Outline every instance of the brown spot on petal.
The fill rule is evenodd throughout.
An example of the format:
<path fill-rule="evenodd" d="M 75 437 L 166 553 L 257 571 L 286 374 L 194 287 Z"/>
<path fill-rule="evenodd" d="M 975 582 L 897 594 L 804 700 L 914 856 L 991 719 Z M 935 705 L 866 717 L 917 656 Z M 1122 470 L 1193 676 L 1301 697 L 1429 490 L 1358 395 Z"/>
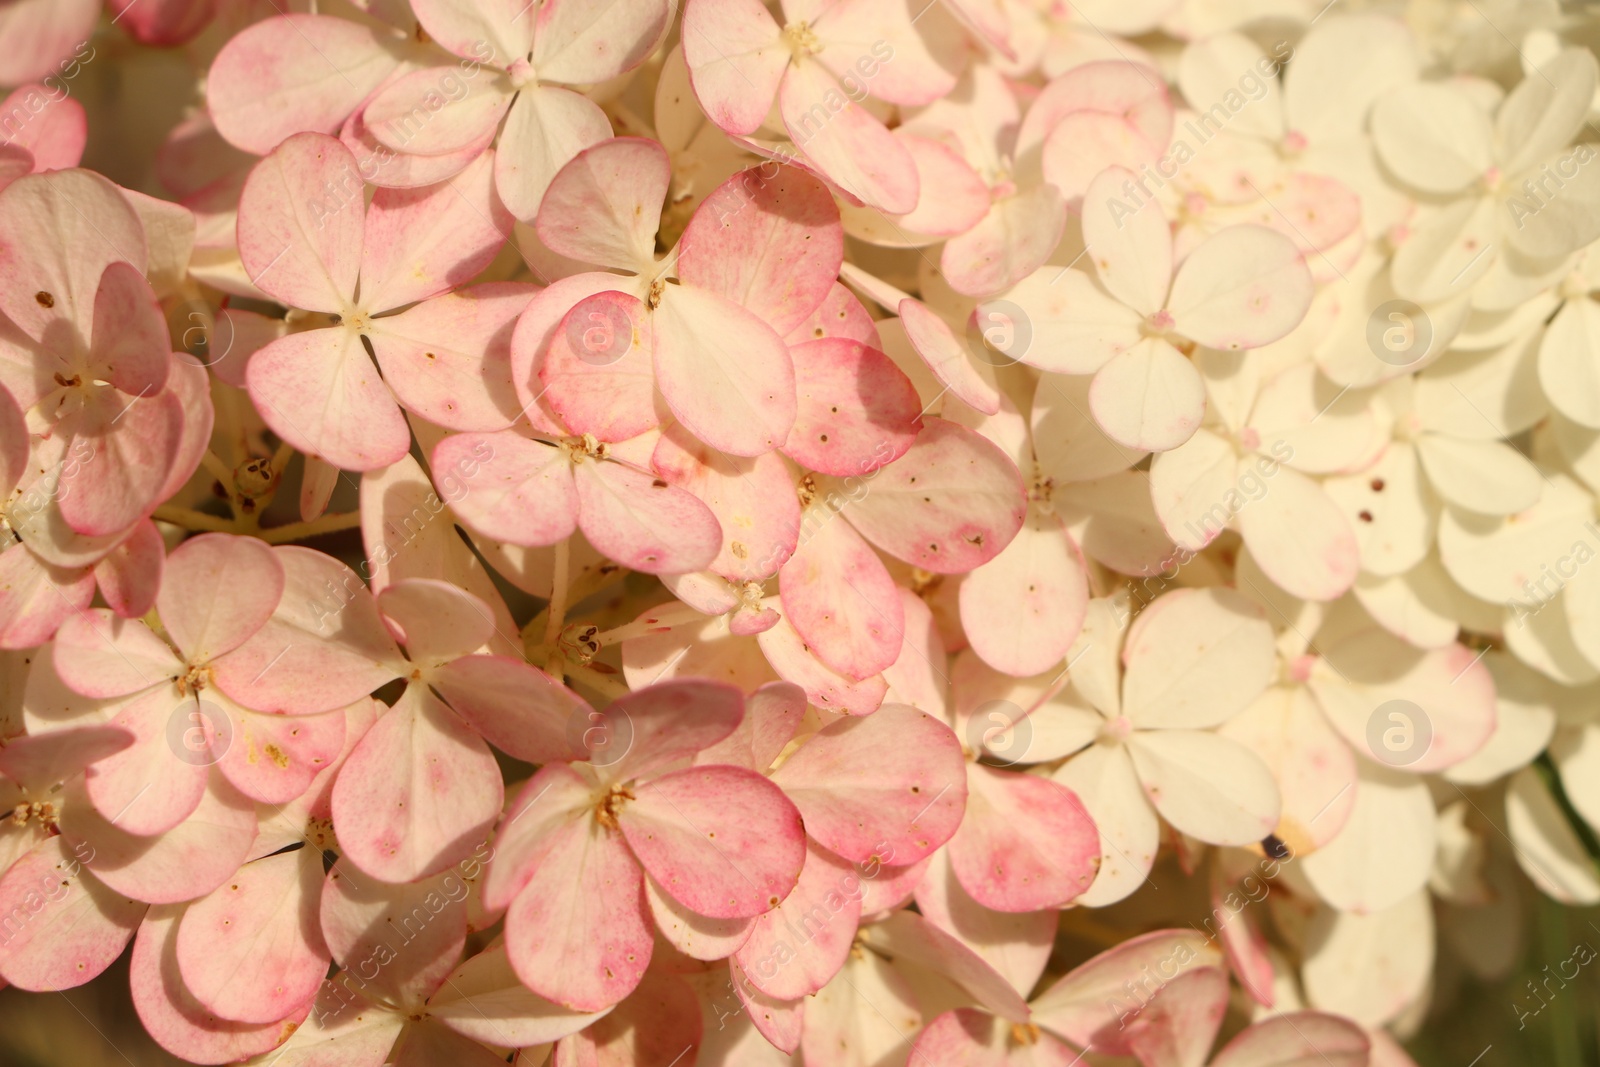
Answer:
<path fill-rule="evenodd" d="M 36 302 L 43 307 L 48 308 L 53 308 L 55 301 L 53 295 L 46 291 L 40 290 L 35 295 Z"/>

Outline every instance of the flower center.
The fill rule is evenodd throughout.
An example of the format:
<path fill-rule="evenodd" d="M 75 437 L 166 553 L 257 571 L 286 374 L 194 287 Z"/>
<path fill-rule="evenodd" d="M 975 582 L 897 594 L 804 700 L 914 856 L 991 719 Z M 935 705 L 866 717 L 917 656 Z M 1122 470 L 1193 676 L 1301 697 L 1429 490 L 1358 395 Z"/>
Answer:
<path fill-rule="evenodd" d="M 821 43 L 806 21 L 785 25 L 783 36 L 791 51 L 793 57 L 797 60 L 816 53 L 821 50 Z"/>
<path fill-rule="evenodd" d="M 608 445 L 598 441 L 593 434 L 586 433 L 580 436 L 570 437 L 561 442 L 561 447 L 567 454 L 569 460 L 574 464 L 580 463 L 591 457 L 597 460 L 606 459 L 609 453 Z"/>
<path fill-rule="evenodd" d="M 1147 336 L 1165 337 L 1171 332 L 1175 324 L 1174 316 L 1167 309 L 1161 309 L 1148 317 L 1143 324 L 1143 329 Z"/>
<path fill-rule="evenodd" d="M 1117 744 L 1126 740 L 1132 734 L 1134 727 L 1127 715 L 1120 715 L 1116 718 L 1106 722 L 1099 732 L 1098 738 L 1101 742 L 1109 744 Z"/>
<path fill-rule="evenodd" d="M 531 85 L 537 85 L 537 77 L 535 69 L 526 58 L 519 58 L 511 64 L 507 71 L 513 90 L 519 91 Z"/>
<path fill-rule="evenodd" d="M 1305 150 L 1308 142 L 1306 136 L 1298 130 L 1292 130 L 1287 133 L 1281 143 L 1282 153 L 1288 156 L 1297 156 Z"/>
<path fill-rule="evenodd" d="M 634 795 L 626 786 L 618 785 L 612 787 L 598 802 L 595 809 L 596 818 L 602 826 L 612 830 L 618 829 L 618 816 L 626 801 L 634 799 Z"/>
<path fill-rule="evenodd" d="M 203 691 L 211 683 L 211 669 L 209 665 L 191 665 L 183 675 L 175 679 L 175 684 L 180 694 L 185 697 Z"/>

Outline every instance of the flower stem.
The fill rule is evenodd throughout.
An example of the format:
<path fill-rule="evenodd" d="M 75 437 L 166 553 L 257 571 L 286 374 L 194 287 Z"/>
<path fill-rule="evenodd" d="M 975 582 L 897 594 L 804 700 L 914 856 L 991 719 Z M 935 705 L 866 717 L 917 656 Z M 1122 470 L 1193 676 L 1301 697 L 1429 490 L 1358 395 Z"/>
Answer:
<path fill-rule="evenodd" d="M 234 533 L 237 529 L 237 523 L 232 520 L 211 515 L 188 508 L 169 505 L 163 505 L 156 508 L 152 516 L 155 520 L 170 523 L 192 531 Z"/>
<path fill-rule="evenodd" d="M 708 621 L 710 616 L 678 601 L 669 601 L 635 621 L 597 634 L 592 641 L 603 647 L 652 633 L 658 633 L 685 624 Z"/>
<path fill-rule="evenodd" d="M 570 560 L 570 539 L 563 539 L 555 545 L 552 589 L 543 641 L 545 646 L 553 648 L 565 620 L 569 580 Z"/>
<path fill-rule="evenodd" d="M 270 544 L 281 544 L 360 527 L 361 515 L 358 511 L 341 514 L 326 514 L 312 520 L 292 523 L 281 526 L 260 530 L 257 535 Z"/>

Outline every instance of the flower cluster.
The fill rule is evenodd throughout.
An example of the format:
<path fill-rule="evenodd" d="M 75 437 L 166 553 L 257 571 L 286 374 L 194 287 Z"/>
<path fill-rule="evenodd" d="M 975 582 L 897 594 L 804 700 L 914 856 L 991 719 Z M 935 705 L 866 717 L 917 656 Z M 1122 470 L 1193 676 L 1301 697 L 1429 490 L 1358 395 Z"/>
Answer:
<path fill-rule="evenodd" d="M 1600 77 L 1588 15 L 1286 0 L 109 0 L 0 0 L 0 586 L 0 981 L 33 992 L 91 983 L 126 952 L 133 1008 L 152 1041 L 184 1061 L 297 1067 L 462 1064 L 1021 1067 L 1132 1058 L 1144 1067 L 1406 1067 L 1408 1041 L 1451 994 L 1436 974 L 1509 975 L 1525 899 L 1600 904 Z M 153 114 L 123 130 L 95 86 L 110 77 Z M 1544 996 L 1511 1005 L 1519 1026 L 1538 1025 Z"/>

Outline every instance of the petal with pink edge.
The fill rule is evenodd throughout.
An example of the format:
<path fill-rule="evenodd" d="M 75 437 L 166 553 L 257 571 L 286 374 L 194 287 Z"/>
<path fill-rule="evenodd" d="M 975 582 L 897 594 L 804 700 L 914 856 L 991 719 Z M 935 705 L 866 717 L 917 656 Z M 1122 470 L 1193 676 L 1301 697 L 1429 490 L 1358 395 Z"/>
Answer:
<path fill-rule="evenodd" d="M 1100 854 L 1098 833 L 1080 801 L 1071 791 L 1048 779 L 973 765 L 968 770 L 968 802 L 965 817 L 948 847 L 953 869 L 963 888 L 979 903 L 999 911 L 1022 912 L 1061 905 L 1081 895 L 1093 882 Z"/>
<path fill-rule="evenodd" d="M 666 33 L 677 7 L 664 0 L 624 0 L 599 7 L 576 0 L 547 0 L 539 8 L 532 61 L 542 79 L 572 84 L 603 83 L 639 66 L 654 51 Z"/>
<path fill-rule="evenodd" d="M 93 856 L 93 849 L 82 843 L 70 848 L 64 837 L 56 836 L 43 842 L 14 862 L 0 879 L 0 902 L 8 919 L 8 933 L 0 947 L 0 976 L 13 986 L 30 991 L 57 991 L 78 986 L 97 976 L 120 955 L 144 914 L 147 905 L 111 890 L 85 869 L 84 860 Z"/>
<path fill-rule="evenodd" d="M 686 284 L 667 288 L 653 316 L 653 347 L 658 389 L 686 428 L 715 449 L 741 456 L 756 456 L 784 444 L 796 417 L 796 392 L 792 360 L 780 337 L 763 320 L 718 293 Z"/>
<path fill-rule="evenodd" d="M 635 856 L 666 893 L 695 912 L 714 918 L 745 918 L 765 913 L 792 890 L 804 864 L 804 833 L 798 811 L 777 786 L 761 775 L 736 767 L 714 766 L 684 769 L 633 787 L 636 796 L 624 805 L 616 819 Z"/>
<path fill-rule="evenodd" d="M 391 310 L 447 292 L 469 282 L 493 261 L 511 231 L 513 220 L 493 192 L 493 150 L 485 151 L 452 179 L 421 189 L 379 189 L 368 208 L 360 274 L 362 307 L 373 313 Z"/>
<path fill-rule="evenodd" d="M 921 402 L 911 381 L 883 352 L 851 340 L 824 339 L 791 346 L 790 351 L 796 373 L 797 415 L 782 451 L 801 465 L 815 471 L 836 476 L 866 475 L 901 456 L 910 448 L 921 425 Z"/>
<path fill-rule="evenodd" d="M 1222 725 L 1257 697 L 1275 677 L 1278 665 L 1273 632 L 1261 607 L 1229 588 L 1175 590 L 1152 605 L 1152 611 L 1141 614 L 1129 634 L 1123 652 L 1126 674 L 1123 689 L 1123 711 L 1138 727 L 1146 729 L 1176 728 L 1201 729 Z"/>
<path fill-rule="evenodd" d="M 506 913 L 506 950 L 519 979 L 534 992 L 570 1010 L 595 1013 L 618 1003 L 637 987 L 651 959 L 653 944 L 641 870 L 620 834 L 602 827 L 593 817 L 568 822 L 551 834 L 531 876 Z"/>
<path fill-rule="evenodd" d="M 447 156 L 463 151 L 491 136 L 513 103 L 514 91 L 508 78 L 498 70 L 479 68 L 472 79 L 464 81 L 453 65 L 417 69 L 389 83 L 375 95 L 362 111 L 362 121 L 375 138 L 390 150 L 428 156 Z"/>
<path fill-rule="evenodd" d="M 881 674 L 858 680 L 852 680 L 832 670 L 814 655 L 789 620 L 780 616 L 778 623 L 756 635 L 760 650 L 776 673 L 784 680 L 800 686 L 806 693 L 807 700 L 819 708 L 855 716 L 869 715 L 880 708 L 889 686 Z"/>
<path fill-rule="evenodd" d="M 187 540 L 170 554 L 157 606 L 163 627 L 192 664 L 207 662 L 239 647 L 270 618 L 281 600 L 286 584 L 285 568 L 271 548 L 259 539 L 207 532 Z"/>
<path fill-rule="evenodd" d="M 605 292 L 581 300 L 569 311 L 553 335 L 539 372 L 547 401 L 573 434 L 591 434 L 600 441 L 620 443 L 659 425 L 651 347 L 651 327 L 645 305 L 635 296 L 619 292 Z"/>
<path fill-rule="evenodd" d="M 768 175 L 766 165 L 738 172 L 713 191 L 699 207 L 680 239 L 678 271 L 683 283 L 713 290 L 764 319 L 780 336 L 788 334 L 827 298 L 843 261 L 843 233 L 837 208 L 825 185 L 799 168 L 778 166 Z"/>
<path fill-rule="evenodd" d="M 806 59 L 790 64 L 778 89 L 779 108 L 789 136 L 822 173 L 856 198 L 889 214 L 905 214 L 917 208 L 921 184 L 915 163 L 906 148 L 874 116 L 844 94 L 837 80 L 817 61 Z"/>
<path fill-rule="evenodd" d="M 601 553 L 631 569 L 654 574 L 682 573 L 704 569 L 716 558 L 722 542 L 721 528 L 711 510 L 694 495 L 620 463 L 590 460 L 572 468 L 578 501 L 578 523 L 590 543 Z"/>
<path fill-rule="evenodd" d="M 310 714 L 347 706 L 399 675 L 402 658 L 364 582 L 354 571 L 324 553 L 297 546 L 284 546 L 273 549 L 285 575 L 284 593 L 271 617 L 241 646 L 212 664 L 213 676 L 219 688 L 249 709 L 290 714 Z"/>
<path fill-rule="evenodd" d="M 1071 1067 L 1082 1057 L 1052 1034 L 1042 1033 L 1028 1044 L 1018 1046 L 1012 1025 L 996 1016 L 974 1009 L 962 1008 L 944 1012 L 917 1034 L 911 1046 L 913 1061 L 937 1067 Z"/>
<path fill-rule="evenodd" d="M 217 763 L 218 768 L 240 792 L 262 804 L 285 804 L 303 795 L 317 774 L 333 764 L 342 751 L 346 726 L 346 713 L 343 708 L 314 715 L 292 716 L 254 713 L 235 706 L 228 711 L 233 733 L 227 749 Z"/>
<path fill-rule="evenodd" d="M 504 786 L 498 766 L 486 744 L 451 710 L 421 686 L 413 685 L 362 739 L 346 761 L 334 785 L 332 797 L 334 818 L 346 856 L 363 872 L 386 881 L 410 881 L 433 874 L 464 858 L 488 833 L 501 810 Z"/>
<path fill-rule="evenodd" d="M 100 699 L 125 696 L 169 680 L 182 673 L 183 667 L 169 647 L 140 621 L 120 619 L 105 609 L 92 609 L 79 613 L 64 623 L 58 632 L 52 654 L 55 672 L 68 687 L 84 696 Z"/>
<path fill-rule="evenodd" d="M 1315 1063 L 1335 1067 L 1360 1067 L 1367 1062 L 1371 1042 L 1360 1026 L 1342 1017 L 1320 1012 L 1303 1011 L 1289 1013 L 1263 1020 L 1238 1034 L 1220 1050 L 1211 1062 L 1212 1067 L 1298 1067 Z"/>
<path fill-rule="evenodd" d="M 959 590 L 962 625 L 975 652 L 994 668 L 1019 677 L 1038 674 L 1063 661 L 1081 629 L 1089 593 L 1082 554 L 1057 517 L 1030 509 L 1029 519 L 999 556 L 966 575 Z"/>
<path fill-rule="evenodd" d="M 975 359 L 967 343 L 957 335 L 947 323 L 928 307 L 917 300 L 907 298 L 899 302 L 897 312 L 911 346 L 942 385 L 958 398 L 981 413 L 992 415 L 999 411 L 1000 398 L 994 374 L 987 364 Z"/>
<path fill-rule="evenodd" d="M 317 916 L 322 884 L 321 854 L 310 848 L 263 858 L 242 866 L 227 882 L 188 907 L 178 925 L 176 955 L 184 985 L 200 1003 L 224 1019 L 261 1025 L 285 1018 L 311 1002 L 321 984 L 329 959 Z"/>
<path fill-rule="evenodd" d="M 894 663 L 901 651 L 904 622 L 899 596 L 892 578 L 875 552 L 849 524 L 822 508 L 822 515 L 812 517 L 813 535 L 800 541 L 799 547 L 779 571 L 784 613 L 810 649 L 826 666 L 856 681 L 879 673 Z"/>
<path fill-rule="evenodd" d="M 964 573 L 996 557 L 1017 533 L 1026 517 L 1026 496 L 1020 473 L 1005 453 L 982 436 L 952 422 L 927 417 L 915 444 L 903 457 L 875 473 L 864 494 L 856 491 L 840 513 L 874 545 L 906 562 L 937 573 Z"/>
<path fill-rule="evenodd" d="M 44 563 L 22 544 L 15 544 L 0 553 L 0 621 L 0 648 L 15 649 L 32 648 L 47 642 L 66 619 L 90 606 L 96 590 L 92 570 L 60 568 Z"/>
<path fill-rule="evenodd" d="M 423 578 L 406 578 L 392 583 L 378 594 L 378 606 L 392 630 L 397 630 L 412 662 L 429 668 L 480 650 L 493 636 L 494 620 L 487 606 L 471 594 L 445 581 Z"/>
<path fill-rule="evenodd" d="M 175 903 L 201 897 L 225 882 L 246 859 L 258 832 L 255 805 L 220 778 L 211 782 L 188 817 L 168 831 L 150 837 L 131 835 L 96 811 L 80 788 L 69 783 L 61 823 L 62 835 L 69 847 L 85 846 L 84 862 L 99 879 L 123 895 L 154 904 Z"/>
<path fill-rule="evenodd" d="M 362 193 L 364 186 L 354 155 L 336 138 L 314 133 L 298 133 L 284 141 L 252 169 L 239 196 L 238 253 L 251 282 L 265 292 L 295 307 L 330 313 L 343 312 L 355 293 L 361 263 L 365 215 Z M 330 198 L 329 190 L 340 191 Z"/>
<path fill-rule="evenodd" d="M 153 522 L 145 520 L 135 526 L 133 533 L 97 563 L 93 572 L 98 589 L 112 609 L 123 618 L 141 618 L 154 607 L 161 584 L 165 563 L 165 544 Z"/>
<path fill-rule="evenodd" d="M 1249 224 L 1230 227 L 1213 236 L 1189 253 L 1174 278 L 1168 305 L 1176 330 L 1206 346 L 1219 349 L 1257 348 L 1284 337 L 1304 318 L 1316 288 L 1309 269 L 1292 241 L 1273 230 Z"/>
<path fill-rule="evenodd" d="M 1126 1041 L 1141 1063 L 1154 1067 L 1197 1067 L 1204 1063 L 1227 1007 L 1229 988 L 1227 972 L 1219 968 L 1204 968 L 1190 971 L 1166 983 L 1159 992 L 1141 1007 L 1136 1017 L 1127 1024 Z"/>
<path fill-rule="evenodd" d="M 284 139 L 305 130 L 333 134 L 356 107 L 401 65 L 401 55 L 390 46 L 388 29 L 335 17 L 294 13 L 256 23 L 232 38 L 212 62 L 206 85 L 207 110 L 220 133 L 230 144 L 255 154 L 268 154 Z M 338 55 L 338 65 L 330 63 L 329 55 Z"/>
<path fill-rule="evenodd" d="M 1079 111 L 1066 114 L 1045 139 L 1042 161 L 1045 180 L 1053 185 L 1069 200 L 1085 195 L 1094 179 L 1101 171 L 1113 166 L 1135 173 L 1143 166 L 1155 164 L 1161 155 L 1162 147 L 1151 142 L 1123 116 L 1094 111 Z M 1161 205 L 1136 201 L 1135 211 L 1161 212 Z"/>
<path fill-rule="evenodd" d="M 956 292 L 979 297 L 992 296 L 1012 287 L 1043 266 L 1059 242 L 1067 221 L 1066 202 L 1053 187 L 1041 184 L 995 201 L 973 227 L 948 241 L 940 257 L 940 266 Z"/>
<path fill-rule="evenodd" d="M 170 366 L 172 345 L 169 340 L 167 324 L 150 284 L 139 270 L 124 262 L 109 264 L 102 276 L 94 298 L 94 317 L 87 358 L 96 378 L 106 380 L 126 394 L 142 396 L 159 392 L 165 385 Z"/>
<path fill-rule="evenodd" d="M 580 738 L 590 725 L 591 708 L 582 698 L 542 671 L 522 661 L 500 656 L 475 655 L 462 657 L 440 667 L 431 677 L 432 684 L 455 710 L 494 747 L 516 758 L 539 764 L 586 757 Z"/>
<path fill-rule="evenodd" d="M 588 720 L 602 729 L 581 731 L 582 742 L 589 747 L 591 761 L 607 781 L 620 783 L 683 766 L 702 750 L 725 739 L 737 728 L 744 715 L 744 699 L 735 687 L 711 680 L 666 681 L 630 692 Z"/>
<path fill-rule="evenodd" d="M 93 537 L 120 533 L 146 516 L 160 502 L 181 451 L 187 414 L 178 395 L 171 389 L 144 397 L 130 395 L 111 388 L 95 388 L 86 396 L 84 408 L 68 423 L 75 434 L 68 463 L 61 473 L 57 501 L 63 518 L 75 532 Z"/>
<path fill-rule="evenodd" d="M 979 956 L 953 936 L 921 916 L 907 910 L 900 910 L 863 931 L 863 940 L 897 960 L 904 960 L 930 968 L 961 986 L 983 1007 L 1011 1021 L 1018 1022 L 1028 1019 L 1029 1009 L 1022 995 Z"/>
<path fill-rule="evenodd" d="M 756 918 L 747 941 L 734 954 L 740 968 L 754 988 L 777 1001 L 793 1001 L 820 991 L 840 970 L 853 945 L 861 915 L 861 878 L 850 864 L 808 840 L 799 881 L 780 904 Z"/>
<path fill-rule="evenodd" d="M 1360 569 L 1360 548 L 1348 518 L 1318 482 L 1294 470 L 1279 467 L 1263 499 L 1249 503 L 1237 516 L 1240 532 L 1261 570 L 1283 590 L 1304 599 L 1322 601 L 1335 600 L 1352 586 Z"/>
<path fill-rule="evenodd" d="M 870 716 L 835 721 L 803 744 L 772 776 L 794 802 L 805 821 L 807 833 L 850 862 L 906 865 L 930 854 L 956 833 L 966 807 L 967 777 L 959 740 L 947 726 L 925 713 L 901 704 L 885 704 Z"/>
<path fill-rule="evenodd" d="M 4 144 L 28 152 L 32 159 L 32 169 L 40 171 L 61 170 L 76 167 L 81 160 L 87 138 L 87 120 L 83 105 L 68 96 L 61 96 L 41 84 L 20 85 L 0 105 L 0 113 L 12 115 L 19 106 L 27 108 L 31 117 L 18 128 L 8 124 Z"/>
<path fill-rule="evenodd" d="M 755 132 L 766 119 L 792 57 L 778 25 L 758 0 L 696 0 L 685 7 L 682 32 L 684 53 L 696 98 L 712 122 L 728 133 L 744 136 Z"/>
<path fill-rule="evenodd" d="M 711 961 L 727 958 L 747 941 L 757 920 L 749 918 L 716 919 L 701 915 L 686 907 L 664 891 L 656 881 L 647 874 L 645 882 L 646 897 L 657 933 L 677 950 L 694 959 Z"/>
<path fill-rule="evenodd" d="M 301 451 L 348 470 L 367 471 L 387 466 L 406 454 L 410 441 L 410 430 L 395 399 L 365 351 L 359 334 L 342 326 L 287 335 L 255 353 L 246 369 L 251 398 L 272 430 Z"/>
<path fill-rule="evenodd" d="M 375 988 L 368 996 L 383 996 L 399 1003 L 415 1003 L 427 997 L 448 977 L 460 958 L 468 929 L 468 886 L 459 871 L 448 871 L 417 882 L 398 885 L 376 881 L 344 863 L 337 863 L 324 880 L 317 904 L 317 929 L 333 959 L 346 968 L 361 968 L 355 973 Z"/>
<path fill-rule="evenodd" d="M 657 141 L 635 137 L 618 137 L 583 150 L 560 170 L 545 193 L 536 224 L 540 239 L 553 251 L 583 263 L 643 273 L 654 265 L 656 232 L 672 172 L 666 151 Z"/>
<path fill-rule="evenodd" d="M 403 407 L 446 429 L 462 431 L 490 431 L 502 429 L 514 421 L 520 407 L 510 373 L 510 344 L 515 322 L 533 294 L 533 287 L 515 283 L 488 283 L 433 298 L 398 315 L 374 320 L 367 332 L 386 383 Z"/>
<path fill-rule="evenodd" d="M 466 959 L 445 981 L 428 1001 L 428 1015 L 463 1035 L 488 1043 L 506 1042 L 515 1047 L 524 1048 L 558 1040 L 584 1028 L 604 1013 L 579 1013 L 559 1007 L 525 987 L 516 977 L 503 944 Z"/>
<path fill-rule="evenodd" d="M 449 504 L 466 525 L 493 538 L 515 544 L 535 545 L 552 544 L 570 535 L 575 527 L 579 500 L 568 457 L 562 449 L 529 439 L 511 431 L 494 434 L 468 434 L 446 437 L 434 448 L 433 470 L 471 472 L 460 484 L 461 492 Z"/>
<path fill-rule="evenodd" d="M 300 1014 L 263 1025 L 250 1025 L 223 1020 L 207 1009 L 184 986 L 176 954 L 177 928 L 185 909 L 177 905 L 162 905 L 150 908 L 135 937 L 130 962 L 130 983 L 133 1005 L 145 1029 L 158 1044 L 172 1054 L 193 1063 L 218 1064 L 238 1061 L 276 1048 L 296 1028 Z"/>

